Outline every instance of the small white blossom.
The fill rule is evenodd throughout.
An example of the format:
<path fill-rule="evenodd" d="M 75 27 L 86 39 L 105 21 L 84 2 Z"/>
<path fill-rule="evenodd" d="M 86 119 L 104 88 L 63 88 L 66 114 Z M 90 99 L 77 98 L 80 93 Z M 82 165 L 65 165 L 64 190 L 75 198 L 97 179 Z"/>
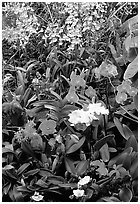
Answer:
<path fill-rule="evenodd" d="M 81 186 L 86 184 L 90 182 L 91 180 L 90 176 L 85 176 L 85 177 L 81 179 L 78 183 L 78 187 L 82 187 Z"/>
<path fill-rule="evenodd" d="M 44 196 L 40 195 L 39 192 L 35 192 L 33 196 L 31 196 L 31 199 L 37 202 L 41 201 L 42 200 Z"/>
<path fill-rule="evenodd" d="M 69 114 L 69 119 L 68 119 L 71 124 L 72 122 L 71 126 L 73 126 L 79 123 L 85 123 L 87 127 L 88 126 L 92 123 L 93 120 L 99 120 L 99 119 L 98 115 L 102 114 L 106 114 L 108 115 L 109 113 L 108 108 L 107 110 L 104 106 L 103 107 L 101 103 L 92 103 L 87 106 L 86 110 L 84 109 L 80 109 L 73 111 Z"/>
<path fill-rule="evenodd" d="M 78 198 L 83 196 L 84 194 L 84 190 L 76 189 L 77 190 L 73 190 L 74 197 L 75 196 Z"/>

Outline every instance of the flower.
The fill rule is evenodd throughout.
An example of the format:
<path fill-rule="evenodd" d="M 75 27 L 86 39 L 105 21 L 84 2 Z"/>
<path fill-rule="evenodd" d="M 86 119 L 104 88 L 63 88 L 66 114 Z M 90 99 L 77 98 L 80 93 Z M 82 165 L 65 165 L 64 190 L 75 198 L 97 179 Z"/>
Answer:
<path fill-rule="evenodd" d="M 74 197 L 75 196 L 78 198 L 83 196 L 84 194 L 84 190 L 76 189 L 77 190 L 73 190 Z"/>
<path fill-rule="evenodd" d="M 90 182 L 91 180 L 90 176 L 85 176 L 85 177 L 81 179 L 78 183 L 78 187 L 82 187 L 81 186 L 86 184 Z"/>
<path fill-rule="evenodd" d="M 33 196 L 31 196 L 31 199 L 37 202 L 41 201 L 42 200 L 44 196 L 40 195 L 39 196 L 39 192 L 35 192 Z"/>
<path fill-rule="evenodd" d="M 89 104 L 86 108 L 85 110 L 85 108 L 72 111 L 68 116 L 69 116 L 69 119 L 68 119 L 71 124 L 72 122 L 71 126 L 73 126 L 79 123 L 85 123 L 87 127 L 88 126 L 92 123 L 93 120 L 99 120 L 99 119 L 98 115 L 102 114 L 106 114 L 108 115 L 109 113 L 108 108 L 107 110 L 104 106 L 103 107 L 101 103 L 93 103 Z"/>
<path fill-rule="evenodd" d="M 112 77 L 110 76 L 116 77 L 114 76 L 118 75 L 117 68 L 116 66 L 111 63 L 111 64 L 107 62 L 102 62 L 102 63 L 99 67 L 94 69 L 94 71 L 96 78 L 100 79 L 101 76 L 108 77 Z"/>
<path fill-rule="evenodd" d="M 41 129 L 42 133 L 47 135 L 52 134 L 56 131 L 55 127 L 56 129 L 56 122 L 53 120 L 49 120 L 43 119 L 42 122 L 39 127 Z"/>

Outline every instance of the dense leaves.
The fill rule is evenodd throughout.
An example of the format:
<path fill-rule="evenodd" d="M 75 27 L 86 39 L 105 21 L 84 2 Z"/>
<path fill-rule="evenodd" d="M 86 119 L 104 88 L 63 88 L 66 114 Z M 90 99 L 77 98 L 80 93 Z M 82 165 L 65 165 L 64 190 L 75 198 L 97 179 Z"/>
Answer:
<path fill-rule="evenodd" d="M 2 191 L 2 198 L 4 202 L 95 202 L 134 202 L 138 200 L 138 73 L 138 2 L 48 2 L 2 2 L 2 9 L 2 89 Z"/>

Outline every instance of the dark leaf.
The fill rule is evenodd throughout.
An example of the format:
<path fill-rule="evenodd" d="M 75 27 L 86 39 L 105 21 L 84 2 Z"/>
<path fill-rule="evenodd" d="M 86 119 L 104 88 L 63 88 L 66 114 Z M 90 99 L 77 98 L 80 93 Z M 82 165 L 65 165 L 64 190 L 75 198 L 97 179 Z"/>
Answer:
<path fill-rule="evenodd" d="M 18 176 L 24 172 L 30 165 L 30 163 L 25 163 L 21 166 L 20 167 L 17 171 Z"/>
<path fill-rule="evenodd" d="M 35 170 L 31 170 L 25 173 L 24 174 L 25 177 L 33 176 L 41 171 L 39 170 L 41 169 L 33 169 Z"/>
<path fill-rule="evenodd" d="M 106 142 L 100 149 L 99 151 L 101 155 L 101 157 L 104 162 L 108 162 L 110 158 L 110 155 L 108 145 Z"/>
<path fill-rule="evenodd" d="M 17 191 L 17 187 L 15 185 L 13 188 L 13 192 L 15 199 L 16 202 L 24 202 L 24 198 L 21 192 Z"/>
<path fill-rule="evenodd" d="M 80 161 L 77 165 L 76 168 L 76 172 L 78 176 L 82 176 L 87 170 L 89 166 L 89 161 L 85 160 L 82 160 L 84 161 Z"/>
<path fill-rule="evenodd" d="M 65 157 L 65 164 L 67 171 L 74 175 L 76 175 L 76 170 L 74 164 L 75 163 L 71 160 Z"/>
<path fill-rule="evenodd" d="M 78 141 L 80 142 L 78 142 L 75 144 L 74 144 L 71 146 L 70 147 L 66 152 L 66 154 L 68 154 L 72 153 L 76 151 L 83 145 L 85 141 L 85 137 L 83 137 Z"/>
<path fill-rule="evenodd" d="M 134 160 L 133 162 L 132 160 L 132 164 L 129 170 L 131 176 L 133 180 L 138 178 L 138 160 L 137 156 Z"/>
<path fill-rule="evenodd" d="M 135 150 L 137 153 L 138 149 L 138 144 L 136 139 L 133 133 L 132 133 L 128 140 L 127 141 L 125 145 L 126 150 L 128 147 L 132 147 L 134 152 Z"/>
<path fill-rule="evenodd" d="M 123 152 L 116 156 L 111 159 L 108 164 L 109 167 L 113 166 L 115 164 L 122 164 L 122 163 L 125 159 L 127 156 L 128 155 L 130 155 L 132 153 L 133 149 L 134 148 L 130 147 L 126 149 L 123 151 Z"/>
<path fill-rule="evenodd" d="M 30 144 L 26 142 L 22 141 L 21 144 L 21 148 L 24 152 L 30 156 L 31 156 L 36 159 L 36 157 L 32 149 Z"/>
<path fill-rule="evenodd" d="M 121 135 L 126 139 L 125 133 L 124 133 L 122 124 L 121 124 L 120 120 L 116 117 L 114 117 L 113 121 L 114 119 L 114 123 L 116 126 Z"/>
<path fill-rule="evenodd" d="M 22 192 L 30 193 L 33 192 L 25 187 L 27 186 L 18 186 L 17 189 L 17 191 Z"/>
<path fill-rule="evenodd" d="M 114 138 L 114 135 L 109 135 L 105 137 L 96 142 L 94 146 L 94 150 L 97 151 L 106 143 Z"/>

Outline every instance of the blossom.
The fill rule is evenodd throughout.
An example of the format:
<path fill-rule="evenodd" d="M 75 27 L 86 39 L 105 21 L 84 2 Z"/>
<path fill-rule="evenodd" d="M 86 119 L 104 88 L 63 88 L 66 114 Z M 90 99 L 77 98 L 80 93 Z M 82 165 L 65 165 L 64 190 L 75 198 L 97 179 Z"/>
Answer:
<path fill-rule="evenodd" d="M 97 117 L 101 114 L 106 114 L 108 115 L 109 113 L 108 108 L 107 110 L 104 106 L 103 107 L 101 103 L 93 103 L 89 104 L 86 108 L 85 110 L 85 108 L 72 111 L 68 116 L 69 116 L 69 119 L 68 119 L 71 124 L 72 122 L 71 126 L 73 126 L 79 123 L 85 123 L 87 127 L 88 126 L 92 123 L 93 120 L 99 120 L 99 117 Z"/>
<path fill-rule="evenodd" d="M 85 177 L 81 179 L 78 183 L 78 187 L 82 187 L 81 186 L 86 184 L 90 182 L 91 179 L 90 176 L 85 176 Z"/>
<path fill-rule="evenodd" d="M 99 80 L 101 76 L 108 77 L 112 77 L 110 76 L 116 77 L 114 76 L 118 75 L 117 68 L 116 66 L 111 63 L 111 64 L 106 62 L 102 62 L 102 63 L 99 67 L 94 69 L 94 71 L 96 78 L 99 78 Z"/>
<path fill-rule="evenodd" d="M 73 190 L 74 197 L 75 196 L 78 198 L 83 196 L 84 194 L 84 190 L 76 189 L 77 190 Z"/>
<path fill-rule="evenodd" d="M 44 196 L 40 195 L 39 192 L 35 192 L 33 196 L 31 196 L 31 199 L 38 202 L 42 200 Z"/>
<path fill-rule="evenodd" d="M 56 131 L 55 127 L 56 129 L 56 122 L 53 120 L 49 120 L 43 119 L 42 122 L 39 127 L 41 129 L 42 133 L 47 135 L 52 134 Z"/>

